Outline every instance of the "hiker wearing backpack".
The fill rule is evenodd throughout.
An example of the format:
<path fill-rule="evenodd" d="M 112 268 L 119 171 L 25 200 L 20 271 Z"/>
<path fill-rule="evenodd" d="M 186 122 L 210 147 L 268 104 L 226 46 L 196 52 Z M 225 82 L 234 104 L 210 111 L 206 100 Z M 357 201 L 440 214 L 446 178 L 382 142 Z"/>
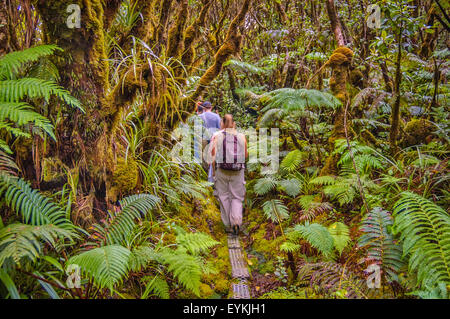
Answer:
<path fill-rule="evenodd" d="M 213 159 L 213 173 L 215 181 L 215 189 L 214 194 L 219 201 L 221 213 L 221 218 L 227 232 L 232 232 L 237 236 L 242 223 L 243 203 L 246 191 L 245 186 L 244 170 L 245 168 L 245 160 L 248 156 L 247 146 L 247 142 L 244 134 L 238 133 L 235 127 L 235 123 L 231 114 L 226 114 L 221 122 L 221 130 L 215 133 L 211 140 L 212 146 L 211 152 Z"/>
<path fill-rule="evenodd" d="M 207 130 L 208 135 L 205 137 L 207 144 L 209 144 L 211 140 L 213 135 L 222 127 L 220 125 L 221 121 L 220 116 L 216 113 L 212 112 L 212 105 L 208 100 L 200 104 L 203 109 L 203 113 L 199 115 L 202 119 Z M 208 182 L 214 182 L 213 177 L 213 169 L 212 165 L 209 165 L 208 170 Z"/>

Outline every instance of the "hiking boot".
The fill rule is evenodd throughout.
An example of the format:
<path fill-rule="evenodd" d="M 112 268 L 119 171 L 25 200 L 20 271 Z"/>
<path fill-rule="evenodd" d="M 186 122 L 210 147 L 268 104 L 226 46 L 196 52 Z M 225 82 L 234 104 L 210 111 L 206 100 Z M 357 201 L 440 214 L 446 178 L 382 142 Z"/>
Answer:
<path fill-rule="evenodd" d="M 236 236 L 240 235 L 239 234 L 239 227 L 238 225 L 234 225 L 233 228 L 233 234 Z"/>
<path fill-rule="evenodd" d="M 231 227 L 232 226 L 225 226 L 224 229 L 225 229 L 225 233 L 230 234 L 234 233 L 234 232 Z"/>

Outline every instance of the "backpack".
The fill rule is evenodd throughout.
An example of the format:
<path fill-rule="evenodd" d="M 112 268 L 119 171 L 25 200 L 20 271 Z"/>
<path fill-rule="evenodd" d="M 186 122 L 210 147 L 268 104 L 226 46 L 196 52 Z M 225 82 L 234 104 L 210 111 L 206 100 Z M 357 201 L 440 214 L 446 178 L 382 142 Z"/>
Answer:
<path fill-rule="evenodd" d="M 227 134 L 224 130 L 223 132 L 224 136 L 222 144 L 222 161 L 218 163 L 219 168 L 224 170 L 237 171 L 241 170 L 244 166 L 244 163 L 238 163 L 238 139 L 237 135 L 231 134 Z M 232 162 L 230 162 L 229 158 L 230 154 L 232 157 Z M 227 145 L 231 144 L 232 142 L 232 147 L 227 148 Z M 228 155 L 228 163 L 226 160 L 226 155 Z"/>

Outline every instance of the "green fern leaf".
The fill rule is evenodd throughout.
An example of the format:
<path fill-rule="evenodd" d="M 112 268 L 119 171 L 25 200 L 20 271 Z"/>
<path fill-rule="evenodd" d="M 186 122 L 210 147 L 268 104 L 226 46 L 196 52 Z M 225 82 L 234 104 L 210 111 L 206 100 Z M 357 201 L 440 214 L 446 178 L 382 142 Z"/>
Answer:
<path fill-rule="evenodd" d="M 33 262 L 42 255 L 43 251 L 42 241 L 55 248 L 57 239 L 67 239 L 72 240 L 77 237 L 72 231 L 60 228 L 54 225 L 44 225 L 36 226 L 17 223 L 8 225 L 5 227 L 0 229 L 0 268 L 6 260 L 10 260 L 17 265 L 22 265 L 25 261 L 29 261 Z"/>
<path fill-rule="evenodd" d="M 13 210 L 22 215 L 24 223 L 35 225 L 53 224 L 61 228 L 67 229 L 71 229 L 75 226 L 66 218 L 65 211 L 53 203 L 49 199 L 45 197 L 38 191 L 31 188 L 28 183 L 21 179 L 11 176 L 7 176 L 4 174 L 0 174 L 0 194 L 4 193 L 6 204 L 12 208 Z"/>
<path fill-rule="evenodd" d="M 83 273 L 94 280 L 94 283 L 99 287 L 112 289 L 115 284 L 122 282 L 124 277 L 127 275 L 129 268 L 129 259 L 131 252 L 125 247 L 117 245 L 110 245 L 93 249 L 74 256 L 69 259 L 68 264 L 78 265 Z"/>
<path fill-rule="evenodd" d="M 447 212 L 432 202 L 416 194 L 409 192 L 404 192 L 394 206 L 394 228 L 395 233 L 400 233 L 400 237 L 403 242 L 403 254 L 409 256 L 409 269 L 417 272 L 417 276 L 418 282 L 425 286 L 434 286 L 439 282 L 443 282 L 450 285 L 450 218 Z"/>
<path fill-rule="evenodd" d="M 343 223 L 339 222 L 334 223 L 328 227 L 328 230 L 333 239 L 334 243 L 334 247 L 336 248 L 340 255 L 341 255 L 343 250 L 347 246 L 350 241 L 349 229 L 347 225 Z"/>

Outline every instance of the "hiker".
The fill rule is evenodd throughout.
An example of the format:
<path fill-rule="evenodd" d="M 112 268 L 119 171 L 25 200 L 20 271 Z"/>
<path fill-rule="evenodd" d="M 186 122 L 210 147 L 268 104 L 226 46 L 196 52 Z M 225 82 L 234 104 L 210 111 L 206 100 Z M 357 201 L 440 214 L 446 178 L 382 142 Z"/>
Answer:
<path fill-rule="evenodd" d="M 221 216 L 226 232 L 230 233 L 231 231 L 237 236 L 242 223 L 243 205 L 243 201 L 246 193 L 244 176 L 245 164 L 245 159 L 248 158 L 247 142 L 244 134 L 237 132 L 233 118 L 231 114 L 226 114 L 221 122 L 221 131 L 216 132 L 213 137 L 211 143 L 212 144 L 211 151 L 213 162 L 215 182 L 215 187 L 214 194 L 220 203 Z M 214 167 L 217 163 L 217 168 Z"/>
<path fill-rule="evenodd" d="M 204 119 L 199 115 L 203 114 L 204 109 L 201 102 L 196 102 L 196 115 L 193 120 L 194 124 L 194 134 L 193 138 L 194 146 L 194 159 L 196 163 L 202 164 L 202 167 L 207 171 L 208 167 L 204 165 L 204 161 L 202 159 L 201 150 L 203 150 L 206 145 L 206 141 L 203 138 L 202 139 L 205 125 Z"/>
<path fill-rule="evenodd" d="M 201 105 L 203 109 L 203 114 L 199 115 L 203 120 L 206 128 L 209 134 L 205 138 L 207 143 L 209 144 L 214 133 L 218 131 L 222 127 L 220 126 L 221 120 L 218 114 L 212 112 L 212 104 L 208 101 L 204 101 Z M 213 176 L 213 168 L 211 163 L 208 168 L 208 181 L 214 183 Z"/>

